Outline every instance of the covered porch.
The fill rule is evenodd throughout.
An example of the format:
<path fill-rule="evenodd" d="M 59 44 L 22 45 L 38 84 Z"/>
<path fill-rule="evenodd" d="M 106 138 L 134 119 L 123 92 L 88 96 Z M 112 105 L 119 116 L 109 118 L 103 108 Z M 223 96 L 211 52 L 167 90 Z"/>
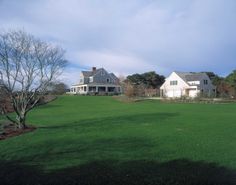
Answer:
<path fill-rule="evenodd" d="M 87 92 L 88 94 L 92 93 L 97 94 L 114 93 L 120 93 L 121 91 L 121 90 L 120 86 L 112 85 L 88 85 L 88 92 Z"/>
<path fill-rule="evenodd" d="M 96 84 L 87 84 L 85 85 L 81 85 L 73 86 L 70 91 L 71 94 L 89 94 L 94 95 L 99 94 L 103 95 L 108 94 L 117 94 L 121 93 L 121 87 L 118 85 L 108 84 L 110 85 Z"/>

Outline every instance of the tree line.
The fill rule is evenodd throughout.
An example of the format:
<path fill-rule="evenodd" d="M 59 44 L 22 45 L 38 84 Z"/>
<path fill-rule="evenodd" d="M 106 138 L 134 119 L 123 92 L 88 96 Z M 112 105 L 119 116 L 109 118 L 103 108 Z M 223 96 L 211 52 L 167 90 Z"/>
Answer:
<path fill-rule="evenodd" d="M 217 97 L 228 98 L 236 98 L 236 70 L 233 70 L 233 71 L 226 76 L 227 77 L 222 77 L 218 75 L 213 72 L 206 72 L 209 77 L 212 81 L 213 85 L 217 86 L 216 87 L 217 93 Z"/>
<path fill-rule="evenodd" d="M 157 96 L 159 93 L 159 87 L 164 83 L 165 79 L 166 78 L 162 75 L 157 74 L 155 71 L 149 71 L 151 72 L 147 72 L 140 74 L 136 73 L 132 75 L 127 76 L 127 77 L 123 82 L 123 87 L 125 95 L 129 96 L 127 97 L 140 96 Z"/>

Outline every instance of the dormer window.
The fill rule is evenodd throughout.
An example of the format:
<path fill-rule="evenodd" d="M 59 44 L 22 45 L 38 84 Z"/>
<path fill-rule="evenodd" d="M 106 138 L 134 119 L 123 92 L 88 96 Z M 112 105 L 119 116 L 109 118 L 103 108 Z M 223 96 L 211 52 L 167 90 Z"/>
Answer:
<path fill-rule="evenodd" d="M 170 84 L 171 86 L 179 84 L 178 83 L 178 81 L 170 81 Z"/>
<path fill-rule="evenodd" d="M 89 77 L 89 81 L 90 83 L 93 82 L 93 77 Z"/>

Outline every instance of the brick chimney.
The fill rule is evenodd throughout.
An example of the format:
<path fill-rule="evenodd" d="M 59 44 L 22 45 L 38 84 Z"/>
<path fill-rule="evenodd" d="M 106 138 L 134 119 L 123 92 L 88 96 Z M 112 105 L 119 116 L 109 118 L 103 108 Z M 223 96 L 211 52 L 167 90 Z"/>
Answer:
<path fill-rule="evenodd" d="M 92 72 L 95 72 L 96 71 L 96 67 L 92 67 Z"/>

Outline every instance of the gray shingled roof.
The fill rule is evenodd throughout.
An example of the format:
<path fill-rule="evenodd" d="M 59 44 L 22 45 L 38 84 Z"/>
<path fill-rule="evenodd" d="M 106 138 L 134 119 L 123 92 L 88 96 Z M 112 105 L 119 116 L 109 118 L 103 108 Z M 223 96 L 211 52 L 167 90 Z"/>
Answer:
<path fill-rule="evenodd" d="M 97 71 L 94 71 L 93 75 L 97 73 L 99 73 L 99 71 L 104 70 L 106 70 L 102 68 L 98 68 L 98 69 L 95 70 Z"/>
<path fill-rule="evenodd" d="M 98 68 L 100 69 L 96 69 L 95 71 L 82 71 L 82 74 L 85 76 L 83 77 L 88 77 L 92 76 L 101 70 L 103 68 Z"/>
<path fill-rule="evenodd" d="M 119 79 L 115 76 L 115 74 L 114 73 L 109 73 L 110 76 L 115 80 Z"/>
<path fill-rule="evenodd" d="M 200 81 L 204 76 L 205 78 L 206 73 L 201 73 L 187 72 L 175 72 L 176 74 L 182 78 L 185 82 L 194 81 Z"/>
<path fill-rule="evenodd" d="M 96 71 L 82 71 L 83 76 L 88 78 L 89 77 L 94 75 L 99 72 L 99 71 L 103 69 L 104 68 L 100 68 L 98 69 L 94 70 Z M 115 80 L 119 79 L 114 75 L 116 74 L 113 73 L 109 73 L 110 77 L 114 79 Z"/>
<path fill-rule="evenodd" d="M 91 71 L 82 71 L 83 76 L 85 77 L 89 77 L 93 75 L 93 72 Z"/>

